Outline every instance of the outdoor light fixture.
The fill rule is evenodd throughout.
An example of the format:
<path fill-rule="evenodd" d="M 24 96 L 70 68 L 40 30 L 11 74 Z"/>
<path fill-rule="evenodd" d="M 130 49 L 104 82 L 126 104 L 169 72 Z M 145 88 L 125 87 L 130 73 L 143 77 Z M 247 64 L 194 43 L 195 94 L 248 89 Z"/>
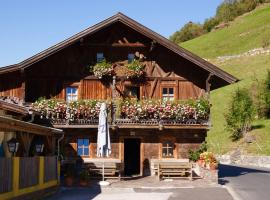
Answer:
<path fill-rule="evenodd" d="M 8 141 L 7 142 L 9 152 L 13 154 L 14 156 L 17 151 L 19 146 L 19 143 L 17 139 L 15 138 L 13 138 Z"/>
<path fill-rule="evenodd" d="M 44 144 L 42 140 L 41 139 L 37 141 L 35 145 L 35 149 L 37 153 L 42 153 L 44 148 Z"/>

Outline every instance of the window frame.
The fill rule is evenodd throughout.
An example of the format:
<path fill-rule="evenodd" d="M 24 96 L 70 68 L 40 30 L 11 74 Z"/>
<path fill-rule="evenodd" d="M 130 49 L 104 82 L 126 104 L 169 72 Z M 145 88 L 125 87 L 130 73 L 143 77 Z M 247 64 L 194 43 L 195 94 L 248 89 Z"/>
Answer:
<path fill-rule="evenodd" d="M 84 157 L 90 157 L 91 153 L 90 155 L 90 138 L 78 138 L 76 139 L 76 143 L 77 149 L 76 147 L 77 152 L 77 156 Z M 83 140 L 83 145 L 81 146 L 79 146 L 79 140 Z M 82 153 L 84 154 L 80 155 L 78 150 L 79 150 L 80 147 L 82 149 Z M 88 146 L 86 145 L 85 147 L 84 142 L 86 140 L 88 140 Z M 88 153 L 86 155 L 85 153 L 85 149 L 88 149 Z"/>
<path fill-rule="evenodd" d="M 135 54 L 134 53 L 128 53 L 128 57 L 127 57 L 128 63 L 131 63 L 135 59 Z M 131 55 L 132 55 L 132 56 Z M 131 56 L 131 57 L 130 56 Z M 131 58 L 132 57 L 132 58 Z"/>
<path fill-rule="evenodd" d="M 134 97 L 129 95 L 130 91 L 131 92 L 130 88 L 137 88 L 138 90 L 139 98 L 137 95 L 136 97 L 139 101 L 141 98 L 141 89 L 140 85 L 134 84 L 135 85 L 129 84 L 125 84 L 124 87 L 124 95 L 130 98 L 134 98 Z"/>
<path fill-rule="evenodd" d="M 72 101 L 77 101 L 78 99 L 79 101 L 79 86 L 75 85 L 69 85 L 65 87 L 65 101 L 68 103 Z M 68 90 L 67 92 L 68 88 L 76 88 L 77 90 L 77 95 L 75 92 L 76 95 L 74 95 L 75 97 L 76 96 L 76 98 L 75 100 L 72 98 L 72 100 L 68 101 L 68 97 L 69 95 L 68 94 Z M 73 98 L 73 93 L 71 93 L 71 94 L 71 98 L 72 96 Z"/>
<path fill-rule="evenodd" d="M 177 159 L 178 157 L 178 145 L 176 143 L 176 138 L 174 137 L 161 137 L 160 140 L 160 159 Z M 172 156 L 163 156 L 163 149 L 167 147 L 164 147 L 163 144 L 167 142 L 168 140 L 172 145 Z"/>
<path fill-rule="evenodd" d="M 104 53 L 102 52 L 97 52 L 96 55 L 96 62 L 98 63 L 105 59 Z M 102 57 L 99 57 L 99 55 L 102 55 Z"/>
<path fill-rule="evenodd" d="M 164 101 L 172 101 L 176 100 L 176 90 L 175 86 L 169 85 L 164 85 L 162 86 L 161 87 L 161 99 Z M 166 89 L 167 89 L 167 92 L 165 96 L 164 97 L 163 90 Z M 173 89 L 173 94 L 170 94 L 170 89 Z"/>

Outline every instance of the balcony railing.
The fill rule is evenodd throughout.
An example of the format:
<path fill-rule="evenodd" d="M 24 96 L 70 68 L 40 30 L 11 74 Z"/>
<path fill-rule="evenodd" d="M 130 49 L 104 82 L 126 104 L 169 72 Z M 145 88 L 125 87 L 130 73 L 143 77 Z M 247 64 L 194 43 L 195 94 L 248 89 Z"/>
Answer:
<path fill-rule="evenodd" d="M 159 100 L 145 100 L 141 101 L 131 100 L 118 100 L 114 102 L 107 102 L 109 121 L 110 126 L 116 126 L 123 127 L 121 126 L 151 127 L 174 126 L 199 126 L 197 125 L 205 126 L 209 125 L 210 106 L 207 100 L 203 99 L 198 99 L 196 100 L 181 101 L 169 102 L 171 101 L 166 102 Z M 69 104 L 63 101 L 52 99 L 47 100 L 43 99 L 32 104 L 32 109 L 40 113 L 41 117 L 49 119 L 54 126 L 90 126 L 94 127 L 98 125 L 98 118 L 101 101 L 93 100 L 83 100 L 69 103 Z"/>

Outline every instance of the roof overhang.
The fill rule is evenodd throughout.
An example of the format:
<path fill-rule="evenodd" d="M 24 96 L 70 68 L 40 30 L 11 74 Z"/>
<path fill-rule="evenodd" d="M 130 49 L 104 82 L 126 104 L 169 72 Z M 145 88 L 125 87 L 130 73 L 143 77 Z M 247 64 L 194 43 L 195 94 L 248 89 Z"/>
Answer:
<path fill-rule="evenodd" d="M 26 107 L 15 104 L 9 103 L 2 100 L 0 100 L 0 109 L 3 110 L 9 111 L 23 115 L 28 115 L 29 113 L 28 107 L 27 109 Z"/>
<path fill-rule="evenodd" d="M 6 116 L 0 116 L 0 130 L 3 131 L 19 131 L 26 132 L 38 135 L 48 136 L 52 136 L 55 134 L 63 134 L 63 130 L 39 125 L 28 122 L 26 122 L 8 117 Z"/>

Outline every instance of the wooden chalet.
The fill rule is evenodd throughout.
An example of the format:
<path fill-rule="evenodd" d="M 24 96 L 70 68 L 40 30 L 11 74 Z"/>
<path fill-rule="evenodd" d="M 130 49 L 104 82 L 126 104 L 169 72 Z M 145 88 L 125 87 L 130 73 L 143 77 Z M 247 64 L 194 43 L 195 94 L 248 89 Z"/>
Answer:
<path fill-rule="evenodd" d="M 127 175 L 137 174 L 148 175 L 151 171 L 151 165 L 156 160 L 185 159 L 188 155 L 188 150 L 198 148 L 204 140 L 210 127 L 209 115 L 200 120 L 196 117 L 175 118 L 155 116 L 150 118 L 136 117 L 130 117 L 124 110 L 117 111 L 117 102 L 128 99 L 133 102 L 129 106 L 134 106 L 137 100 L 146 101 L 150 100 L 164 102 L 171 102 L 168 100 L 183 101 L 191 99 L 195 101 L 204 98 L 208 99 L 210 91 L 236 82 L 236 78 L 203 59 L 186 50 L 121 13 L 117 14 L 17 64 L 0 68 L 0 96 L 12 96 L 22 99 L 25 105 L 29 105 L 41 97 L 61 100 L 69 102 L 88 99 L 106 101 L 109 105 L 110 117 L 110 132 L 112 147 L 111 159 L 122 163 L 122 172 Z M 82 116 L 72 120 L 65 116 L 60 118 L 58 112 L 57 117 L 47 116 L 55 127 L 63 129 L 65 133 L 65 137 L 63 141 L 64 157 L 75 160 L 82 157 L 85 163 L 97 161 L 96 154 L 97 126 L 97 118 L 86 119 Z M 90 72 L 89 68 L 105 58 L 113 66 L 114 78 L 110 77 L 101 79 Z M 135 79 L 127 77 L 124 68 L 134 59 L 138 60 L 144 67 L 143 72 L 145 76 Z M 182 108 L 179 102 L 178 108 Z"/>

